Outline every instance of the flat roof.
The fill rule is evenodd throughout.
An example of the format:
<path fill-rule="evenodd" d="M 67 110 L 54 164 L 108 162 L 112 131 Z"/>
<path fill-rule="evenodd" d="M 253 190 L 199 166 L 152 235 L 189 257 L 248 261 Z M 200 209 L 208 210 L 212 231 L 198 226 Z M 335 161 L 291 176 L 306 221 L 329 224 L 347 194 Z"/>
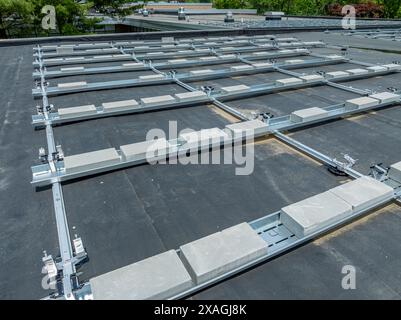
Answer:
<path fill-rule="evenodd" d="M 90 259 L 79 268 L 79 281 L 83 283 L 94 277 L 179 246 L 240 223 L 252 221 L 288 205 L 346 182 L 348 178 L 332 174 L 319 162 L 274 138 L 259 138 L 255 143 L 254 172 L 248 176 L 235 176 L 235 165 L 141 165 L 65 182 L 62 187 L 70 235 L 81 237 Z M 400 299 L 401 281 L 394 270 L 399 269 L 401 213 L 400 206 L 394 203 L 376 210 L 365 217 L 296 249 L 191 296 L 198 299 Z M 1 240 L 0 297 L 4 299 L 40 299 L 52 292 L 41 287 L 43 250 L 56 257 L 59 252 L 57 232 L 51 188 L 36 189 L 31 186 L 31 166 L 41 164 L 37 157 L 39 147 L 47 147 L 44 130 L 34 130 L 31 118 L 40 99 L 33 100 L 31 89 L 35 87 L 32 78 L 32 45 L 0 47 L 2 99 L 5 103 L 0 110 L 0 166 Z M 169 121 L 176 121 L 179 130 L 186 128 L 197 130 L 223 126 L 240 121 L 211 103 L 201 103 L 192 106 L 108 117 L 53 126 L 55 142 L 61 145 L 66 156 L 143 141 L 148 131 L 157 128 L 169 131 Z M 291 131 L 288 135 L 327 155 L 341 159 L 344 153 L 358 160 L 354 168 L 367 175 L 371 165 L 382 162 L 387 165 L 400 161 L 401 109 L 396 105 Z M 326 85 L 297 88 L 226 101 L 226 105 L 248 116 L 267 112 L 277 117 L 310 107 L 325 107 L 360 96 L 356 93 Z M 177 83 L 160 84 L 65 94 L 48 97 L 56 109 L 91 104 L 98 106 L 105 102 L 182 93 L 187 91 Z M 278 79 L 292 77 L 277 70 L 250 74 L 243 74 L 211 79 L 182 81 L 200 90 L 204 86 L 212 86 L 217 93 L 222 87 L 244 84 L 250 87 L 273 82 Z M 80 75 L 48 79 L 50 88 L 60 83 L 85 81 L 89 83 L 130 79 L 155 73 L 149 70 Z M 399 60 L 399 54 L 378 52 L 381 39 L 362 39 L 372 50 L 349 48 L 347 57 L 360 61 L 384 64 Z M 400 72 L 340 83 L 363 90 L 387 91 L 401 80 Z M 322 39 L 335 47 L 310 48 L 311 54 L 326 55 L 341 53 L 336 46 L 348 44 L 337 35 L 302 32 L 275 36 L 280 37 L 295 37 L 301 41 Z M 346 70 L 359 67 L 352 61 L 288 69 L 296 73 L 314 74 L 318 71 Z M 341 289 L 341 268 L 348 263 L 358 269 L 357 290 Z M 197 69 L 226 69 L 245 62 L 222 62 L 216 65 L 166 68 L 165 72 L 174 69 L 178 74 Z M 90 64 L 75 63 L 68 67 L 116 66 L 124 63 L 115 61 Z M 278 59 L 279 64 L 291 59 L 314 59 L 310 54 Z M 48 71 L 60 70 L 60 66 L 53 66 Z M 256 62 L 270 62 L 265 57 Z M 389 52 L 395 46 L 389 43 Z"/>

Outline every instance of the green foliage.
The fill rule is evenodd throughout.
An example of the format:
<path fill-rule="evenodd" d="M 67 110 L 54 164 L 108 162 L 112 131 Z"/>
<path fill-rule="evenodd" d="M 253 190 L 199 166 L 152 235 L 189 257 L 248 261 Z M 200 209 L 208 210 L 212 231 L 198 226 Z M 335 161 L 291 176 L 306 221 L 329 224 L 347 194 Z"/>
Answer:
<path fill-rule="evenodd" d="M 132 13 L 132 11 L 142 6 L 140 6 L 128 8 L 124 8 L 122 7 L 125 3 L 132 2 L 131 0 L 93 0 L 93 4 L 96 9 L 100 12 L 106 14 L 110 16 L 114 16 L 119 18 L 123 18 L 123 17 Z"/>
<path fill-rule="evenodd" d="M 379 0 L 381 1 L 376 1 L 383 5 L 384 9 L 385 16 L 388 18 L 393 18 L 398 17 L 400 16 L 401 6 L 401 0 Z"/>
<path fill-rule="evenodd" d="M 237 9 L 246 8 L 248 4 L 248 1 L 244 0 L 214 0 L 213 3 L 215 8 L 220 9 Z"/>

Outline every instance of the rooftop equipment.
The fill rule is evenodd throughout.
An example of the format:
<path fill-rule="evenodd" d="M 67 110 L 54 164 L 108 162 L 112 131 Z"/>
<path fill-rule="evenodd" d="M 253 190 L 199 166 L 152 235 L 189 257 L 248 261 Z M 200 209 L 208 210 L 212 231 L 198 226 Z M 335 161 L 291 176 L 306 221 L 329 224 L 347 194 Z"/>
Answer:
<path fill-rule="evenodd" d="M 185 10 L 183 7 L 180 7 L 178 10 L 178 20 L 184 20 L 186 19 Z"/>
<path fill-rule="evenodd" d="M 224 22 L 229 23 L 230 23 L 234 22 L 233 13 L 230 11 L 228 11 L 224 19 Z"/>
<path fill-rule="evenodd" d="M 265 20 L 281 20 L 282 18 L 285 14 L 284 12 L 276 12 L 272 11 L 270 12 L 266 12 L 265 15 Z"/>

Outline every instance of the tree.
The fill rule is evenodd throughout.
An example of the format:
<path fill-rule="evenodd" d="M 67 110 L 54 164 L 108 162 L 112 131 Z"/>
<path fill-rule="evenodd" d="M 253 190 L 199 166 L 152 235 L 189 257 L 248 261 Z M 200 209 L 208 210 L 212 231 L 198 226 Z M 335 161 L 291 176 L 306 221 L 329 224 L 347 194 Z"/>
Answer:
<path fill-rule="evenodd" d="M 139 8 L 141 6 L 129 7 L 124 7 L 124 3 L 125 4 L 133 1 L 127 0 L 93 0 L 94 8 L 100 12 L 111 16 L 115 16 L 121 19 L 122 18 L 131 13 L 132 13 L 133 9 Z"/>
<path fill-rule="evenodd" d="M 218 9 L 237 9 L 246 8 L 247 6 L 247 1 L 245 0 L 214 0 L 213 3 L 214 7 Z"/>
<path fill-rule="evenodd" d="M 385 17 L 390 18 L 392 18 L 397 17 L 399 12 L 401 8 L 401 0 L 380 0 L 379 3 L 383 5 Z"/>
<path fill-rule="evenodd" d="M 29 23 L 31 19 L 31 14 L 33 10 L 33 7 L 30 1 L 24 0 L 0 0 L 0 37 L 8 37 L 11 29 L 22 23 Z"/>
<path fill-rule="evenodd" d="M 44 32 L 49 33 L 48 31 L 44 31 L 41 27 L 41 22 L 44 15 L 40 12 L 45 5 L 51 5 L 55 7 L 56 13 L 56 21 L 58 32 L 62 35 L 78 34 L 87 32 L 86 26 L 90 25 L 96 21 L 86 17 L 88 11 L 93 4 L 89 2 L 84 5 L 73 0 L 33 0 L 30 2 L 34 5 L 33 16 L 33 20 L 36 34 L 40 34 Z"/>

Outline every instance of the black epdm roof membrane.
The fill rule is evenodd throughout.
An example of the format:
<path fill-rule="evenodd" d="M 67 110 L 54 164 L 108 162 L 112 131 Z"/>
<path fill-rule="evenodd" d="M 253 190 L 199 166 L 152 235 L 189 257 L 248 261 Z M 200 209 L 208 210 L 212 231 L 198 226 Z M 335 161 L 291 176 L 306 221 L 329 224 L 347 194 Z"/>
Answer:
<path fill-rule="evenodd" d="M 81 235 L 90 260 L 82 266 L 79 278 L 83 282 L 93 277 L 162 252 L 239 223 L 256 219 L 292 203 L 326 190 L 347 180 L 330 174 L 324 166 L 273 139 L 255 143 L 255 170 L 250 176 L 235 176 L 235 165 L 145 165 L 99 175 L 62 184 L 71 237 Z M 401 295 L 401 232 L 401 208 L 393 203 L 346 227 L 194 295 L 191 299 L 339 299 L 399 299 Z M 43 249 L 54 256 L 59 253 L 51 189 L 37 191 L 30 185 L 32 165 L 37 164 L 38 149 L 46 144 L 45 131 L 35 131 L 30 123 L 38 101 L 32 99 L 32 45 L 0 48 L 1 83 L 0 133 L 0 299 L 38 299 L 50 294 L 41 287 Z M 290 133 L 294 138 L 330 156 L 340 158 L 346 153 L 359 160 L 355 168 L 367 174 L 372 163 L 383 162 L 388 165 L 401 160 L 401 107 L 390 108 L 323 124 Z M 54 128 L 56 143 L 61 144 L 66 156 L 145 140 L 146 132 L 154 127 L 168 131 L 169 120 L 177 121 L 179 130 L 186 128 L 197 130 L 204 128 L 223 127 L 234 119 L 211 106 L 200 105 L 192 107 L 139 114 L 119 116 L 62 125 Z M 279 116 L 307 107 L 332 105 L 357 96 L 352 93 L 324 86 L 260 96 L 226 103 L 245 112 L 267 111 Z M 70 94 L 49 98 L 56 108 L 82 105 L 184 92 L 177 84 Z M 385 90 L 389 87 L 400 87 L 401 73 L 350 82 L 353 87 Z M 49 79 L 51 85 L 86 79 L 90 82 L 136 77 L 149 72 L 121 73 Z M 266 82 L 277 73 L 210 80 L 217 87 L 244 83 L 250 85 Z M 401 58 L 397 55 L 351 49 L 350 54 L 363 61 L 390 62 Z M 341 288 L 342 267 L 349 264 L 357 268 L 357 290 L 345 290 Z M 332 70 L 345 70 L 339 65 L 331 65 Z M 308 33 L 294 35 L 307 40 Z M 315 73 L 311 70 L 304 69 L 297 72 Z M 201 86 L 201 81 L 190 85 Z"/>

